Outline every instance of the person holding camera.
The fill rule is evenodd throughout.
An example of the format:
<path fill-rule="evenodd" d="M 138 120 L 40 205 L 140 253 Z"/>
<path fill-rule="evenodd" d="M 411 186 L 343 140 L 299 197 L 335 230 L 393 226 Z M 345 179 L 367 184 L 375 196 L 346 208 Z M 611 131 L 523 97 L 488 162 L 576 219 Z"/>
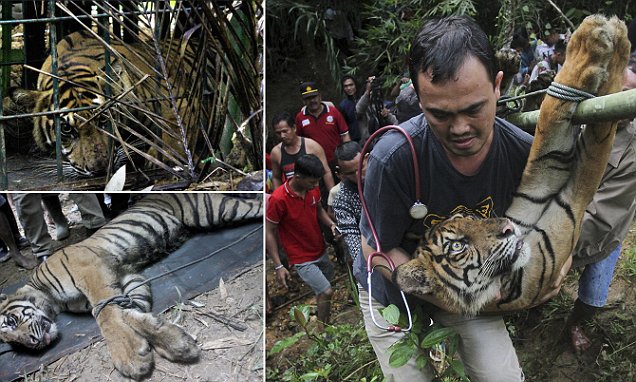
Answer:
<path fill-rule="evenodd" d="M 367 139 L 372 134 L 378 129 L 384 126 L 391 125 L 398 125 L 397 119 L 384 104 L 384 97 L 381 85 L 382 81 L 373 76 L 367 78 L 365 91 L 356 105 L 356 114 L 358 121 L 358 126 L 361 136 L 360 144 L 363 146 Z"/>

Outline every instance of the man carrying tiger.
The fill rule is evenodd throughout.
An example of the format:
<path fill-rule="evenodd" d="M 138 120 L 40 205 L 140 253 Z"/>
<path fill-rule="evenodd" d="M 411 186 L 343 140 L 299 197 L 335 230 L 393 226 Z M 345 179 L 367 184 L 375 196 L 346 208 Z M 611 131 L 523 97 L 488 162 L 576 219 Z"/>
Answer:
<path fill-rule="evenodd" d="M 515 214 L 508 208 L 513 201 L 529 156 L 540 167 L 542 153 L 547 152 L 550 160 L 566 162 L 579 154 L 571 143 L 568 117 L 577 105 L 572 102 L 548 102 L 550 109 L 543 112 L 538 131 L 546 130 L 530 155 L 531 137 L 514 126 L 494 116 L 503 73 L 495 71 L 493 51 L 484 32 L 471 20 L 461 16 L 429 21 L 414 40 L 410 55 L 410 72 L 424 114 L 401 125 L 413 137 L 420 168 L 421 201 L 429 208 L 423 222 L 427 232 L 417 258 L 409 262 L 422 236 L 422 221 L 411 218 L 408 212 L 415 200 L 415 187 L 410 150 L 402 134 L 385 134 L 373 149 L 368 163 L 364 195 L 372 222 L 362 216 L 361 229 L 365 258 L 376 251 L 371 226 L 375 227 L 382 249 L 399 266 L 393 277 L 400 286 L 426 300 L 425 310 L 437 322 L 454 329 L 460 337 L 459 351 L 470 381 L 522 381 L 524 377 L 502 317 L 474 315 L 485 304 L 498 299 L 509 302 L 518 299 L 518 307 L 547 300 L 558 292 L 562 276 L 569 269 L 571 248 L 576 242 L 576 224 L 565 225 L 563 234 L 570 242 L 570 253 L 559 244 L 559 258 L 550 265 L 551 272 L 544 278 L 535 277 L 537 261 L 530 261 L 530 255 L 540 258 L 536 234 L 531 244 L 519 239 L 520 226 L 507 219 L 479 219 L 508 215 L 512 218 L 522 216 L 519 202 Z M 627 56 L 629 47 L 620 39 L 626 33 L 612 20 L 597 17 L 587 21 L 571 41 L 574 64 L 564 66 L 564 75 L 576 78 L 566 84 L 592 93 L 607 94 L 620 84 L 622 54 Z M 572 172 L 580 179 L 591 178 L 590 185 L 579 185 L 584 199 L 593 195 L 595 170 L 589 167 L 600 167 L 599 181 L 606 163 L 593 155 L 602 164 L 573 169 L 550 162 L 541 170 L 534 166 L 531 178 L 520 191 L 541 200 L 539 193 L 546 188 L 556 196 Z M 367 306 L 362 306 L 368 335 L 388 380 L 431 380 L 434 376 L 431 369 L 419 370 L 413 358 L 404 367 L 392 369 L 388 364 L 388 347 L 401 337 L 374 327 Z M 395 284 L 385 281 L 372 286 L 373 310 L 391 304 L 402 306 Z M 545 211 L 566 220 L 570 218 L 567 195 L 562 199 L 545 197 L 562 208 L 525 205 L 526 214 Z M 512 266 L 520 267 L 527 263 L 532 265 L 529 279 L 537 285 L 528 287 L 528 280 L 500 280 L 501 273 L 520 275 Z M 611 129 L 587 132 L 601 138 L 601 155 L 613 138 Z M 543 231 L 534 226 L 536 232 L 547 236 L 561 227 L 554 223 Z M 362 284 L 360 300 L 367 301 L 365 280 L 357 280 Z M 493 262 L 488 257 L 497 251 L 508 255 Z M 574 209 L 584 209 L 589 201 L 575 200 Z M 458 214 L 470 215 L 474 218 L 448 219 Z M 354 266 L 365 268 L 364 260 L 360 258 Z M 432 281 L 420 276 L 432 274 L 437 278 Z M 489 278 L 482 286 L 480 277 Z M 468 300 L 458 307 L 463 296 Z M 594 146 L 591 139 L 584 144 Z M 434 282 L 437 289 L 427 287 Z M 608 83 L 599 86 L 602 78 Z M 449 298 L 454 292 L 457 300 Z"/>

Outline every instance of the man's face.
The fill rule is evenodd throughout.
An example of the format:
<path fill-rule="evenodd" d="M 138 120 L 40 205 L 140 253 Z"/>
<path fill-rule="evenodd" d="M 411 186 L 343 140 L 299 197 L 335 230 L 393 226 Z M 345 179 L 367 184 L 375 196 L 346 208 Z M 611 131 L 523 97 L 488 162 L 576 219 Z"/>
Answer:
<path fill-rule="evenodd" d="M 346 180 L 355 184 L 357 184 L 357 175 L 359 162 L 362 155 L 359 152 L 353 159 L 346 161 L 338 160 L 338 174 L 342 180 Z"/>
<path fill-rule="evenodd" d="M 552 61 L 558 64 L 563 65 L 563 64 L 565 60 L 565 54 L 561 52 L 555 52 L 552 57 Z M 555 68 L 554 68 L 555 70 L 557 69 Z"/>
<path fill-rule="evenodd" d="M 308 177 L 300 175 L 295 175 L 292 179 L 297 189 L 305 191 L 309 191 L 319 186 L 319 178 Z"/>
<path fill-rule="evenodd" d="M 348 78 L 343 83 L 343 90 L 346 95 L 350 96 L 354 96 L 356 92 L 356 87 L 355 83 L 352 79 Z"/>
<path fill-rule="evenodd" d="M 420 72 L 418 76 L 417 90 L 423 112 L 433 132 L 445 148 L 449 155 L 460 156 L 471 156 L 488 149 L 492 140 L 496 106 L 496 102 L 500 96 L 499 86 L 503 75 L 502 71 L 497 74 L 494 88 L 488 77 L 486 69 L 478 59 L 469 56 L 454 78 L 442 83 L 432 83 L 429 72 Z"/>
<path fill-rule="evenodd" d="M 322 98 L 321 100 L 321 94 L 317 94 L 312 96 L 304 98 L 303 101 L 307 109 L 310 113 L 316 113 L 320 111 Z"/>
<path fill-rule="evenodd" d="M 297 136 L 296 134 L 296 130 L 295 126 L 291 128 L 287 122 L 283 120 L 278 123 L 274 126 L 274 131 L 276 135 L 285 146 L 292 144 Z"/>

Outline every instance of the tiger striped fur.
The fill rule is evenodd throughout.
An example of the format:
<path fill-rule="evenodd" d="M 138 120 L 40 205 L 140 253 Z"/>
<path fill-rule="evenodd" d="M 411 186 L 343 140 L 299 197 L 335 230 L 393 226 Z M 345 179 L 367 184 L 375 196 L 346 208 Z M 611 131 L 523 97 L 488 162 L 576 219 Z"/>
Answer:
<path fill-rule="evenodd" d="M 163 257 L 167 250 L 183 242 L 187 237 L 187 230 L 209 230 L 262 216 L 262 201 L 243 199 L 222 194 L 202 193 L 154 194 L 147 196 L 83 241 L 58 250 L 37 268 L 28 282 L 13 295 L 0 295 L 0 340 L 34 349 L 44 348 L 55 340 L 58 332 L 54 319 L 61 311 L 88 312 L 99 302 L 115 296 L 129 293 L 135 307 L 125 309 L 116 305 L 105 305 L 96 319 L 108 347 L 115 366 L 125 376 L 138 379 L 150 373 L 153 363 L 152 347 L 159 355 L 172 361 L 188 362 L 198 359 L 199 350 L 194 340 L 180 328 L 150 313 L 151 296 L 148 285 L 134 289 L 145 280 L 137 273 L 147 265 Z"/>
<path fill-rule="evenodd" d="M 617 123 L 589 123 L 581 134 L 575 134 L 570 121 L 577 104 L 548 96 L 543 101 L 532 147 L 522 179 L 511 205 L 507 210 L 506 217 L 481 220 L 457 216 L 449 218 L 428 232 L 414 259 L 398 268 L 392 277 L 404 291 L 418 295 L 433 295 L 450 306 L 453 311 L 470 315 L 483 311 L 501 312 L 527 308 L 538 304 L 552 290 L 562 268 L 572 253 L 579 236 L 581 220 L 600 183 L 614 139 Z M 554 80 L 558 83 L 600 96 L 616 92 L 621 89 L 623 71 L 627 63 L 630 47 L 624 23 L 615 17 L 608 19 L 598 14 L 586 18 L 572 36 L 567 48 L 566 61 Z"/>
<path fill-rule="evenodd" d="M 65 165 L 65 175 L 71 175 L 88 177 L 103 174 L 115 160 L 125 158 L 124 148 L 129 155 L 150 156 L 163 159 L 169 163 L 186 163 L 187 152 L 194 149 L 198 134 L 195 118 L 199 105 L 191 105 L 181 98 L 188 92 L 197 92 L 201 87 L 192 83 L 194 79 L 190 77 L 195 59 L 191 47 L 178 41 L 161 44 L 162 55 L 165 61 L 167 78 L 156 67 L 156 53 L 149 47 L 140 42 L 129 44 L 114 41 L 110 43 L 110 74 L 106 70 L 105 45 L 91 33 L 85 30 L 72 33 L 61 40 L 57 45 L 57 75 L 59 79 L 59 108 L 63 110 L 84 107 L 103 107 L 104 110 L 95 109 L 69 112 L 61 114 L 61 151 Z M 54 110 L 53 77 L 47 74 L 52 72 L 52 60 L 50 56 L 44 63 L 38 78 L 37 90 L 11 88 L 3 101 L 5 112 L 9 114 L 46 112 Z M 47 153 L 55 153 L 56 141 L 56 129 L 53 115 L 33 116 L 33 138 L 39 149 Z M 177 98 L 176 108 L 186 130 L 182 136 L 177 124 L 175 109 L 167 97 L 170 92 Z M 109 152 L 111 142 L 116 144 L 120 139 L 129 143 L 126 147 Z M 111 88 L 112 97 L 117 99 L 113 105 L 106 96 L 107 83 Z M 155 143 L 159 148 L 148 149 L 148 141 Z M 159 116 L 152 118 L 146 116 L 154 114 Z"/>

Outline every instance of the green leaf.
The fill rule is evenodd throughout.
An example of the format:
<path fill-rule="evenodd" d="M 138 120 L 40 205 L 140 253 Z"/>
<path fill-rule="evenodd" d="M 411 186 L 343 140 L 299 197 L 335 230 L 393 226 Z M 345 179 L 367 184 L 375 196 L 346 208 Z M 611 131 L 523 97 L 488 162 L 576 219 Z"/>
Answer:
<path fill-rule="evenodd" d="M 311 310 L 310 306 L 304 304 L 302 305 L 295 306 L 290 309 L 290 316 L 292 320 L 294 320 L 304 327 L 306 324 L 309 318 Z"/>
<path fill-rule="evenodd" d="M 390 347 L 391 354 L 389 358 L 389 365 L 392 367 L 400 367 L 406 364 L 411 358 L 415 352 L 416 349 L 411 343 L 399 341 Z"/>
<path fill-rule="evenodd" d="M 303 332 L 299 332 L 294 335 L 294 336 L 282 339 L 282 340 L 276 342 L 270 351 L 269 350 L 269 355 L 273 355 L 278 353 L 291 346 L 298 342 L 300 338 L 304 336 L 306 334 Z"/>
<path fill-rule="evenodd" d="M 400 313 L 399 309 L 394 305 L 392 304 L 381 310 L 382 317 L 388 322 L 393 325 L 397 325 L 399 323 Z"/>
<path fill-rule="evenodd" d="M 529 7 L 526 5 L 525 4 L 522 8 L 522 10 L 524 13 L 528 13 L 529 11 Z"/>
<path fill-rule="evenodd" d="M 456 374 L 456 375 L 460 377 L 462 381 L 470 382 L 470 380 L 466 377 L 465 370 L 464 366 L 462 362 L 458 360 L 451 360 L 450 359 L 449 364 L 452 369 Z"/>
<path fill-rule="evenodd" d="M 451 328 L 441 327 L 442 328 L 437 328 L 430 331 L 421 342 L 421 348 L 429 348 L 436 344 L 440 343 L 445 339 L 453 335 L 455 335 L 455 331 Z"/>
<path fill-rule="evenodd" d="M 423 370 L 426 366 L 428 364 L 428 360 L 427 356 L 423 354 L 419 354 L 416 358 L 416 365 L 418 369 Z"/>

